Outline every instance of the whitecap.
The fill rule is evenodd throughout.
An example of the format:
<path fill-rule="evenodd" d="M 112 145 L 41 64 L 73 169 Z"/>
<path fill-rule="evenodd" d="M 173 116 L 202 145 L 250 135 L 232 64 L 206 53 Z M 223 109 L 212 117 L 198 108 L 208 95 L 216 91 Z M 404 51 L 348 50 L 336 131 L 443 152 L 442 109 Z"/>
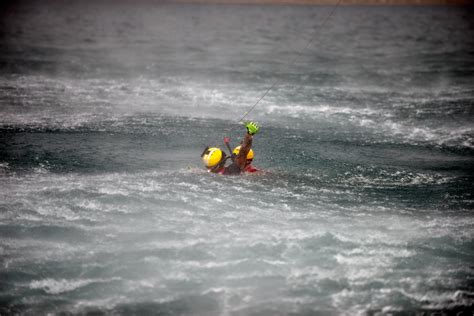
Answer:
<path fill-rule="evenodd" d="M 112 281 L 121 280 L 121 278 L 115 277 L 108 279 L 78 279 L 74 280 L 60 279 L 47 279 L 32 281 L 29 286 L 32 289 L 40 289 L 44 291 L 49 294 L 59 294 L 72 291 L 90 284 L 97 283 L 107 283 Z"/>

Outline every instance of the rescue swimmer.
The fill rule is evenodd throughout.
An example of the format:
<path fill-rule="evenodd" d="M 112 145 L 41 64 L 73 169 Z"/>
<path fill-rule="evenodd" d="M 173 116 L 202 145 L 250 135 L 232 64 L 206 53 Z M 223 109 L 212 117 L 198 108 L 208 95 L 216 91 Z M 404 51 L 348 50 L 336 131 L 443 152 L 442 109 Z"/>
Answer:
<path fill-rule="evenodd" d="M 203 161 L 207 168 L 208 172 L 209 172 L 227 175 L 238 175 L 244 172 L 254 172 L 259 171 L 251 165 L 254 157 L 254 153 L 252 149 L 251 150 L 253 137 L 259 130 L 258 125 L 254 122 L 249 122 L 245 124 L 247 131 L 240 145 L 236 147 L 232 152 L 230 156 L 227 156 L 225 152 L 216 147 L 206 148 L 201 155 Z M 228 138 L 224 138 L 224 141 L 230 152 L 230 147 Z M 225 166 L 229 159 L 231 160 L 231 164 Z"/>

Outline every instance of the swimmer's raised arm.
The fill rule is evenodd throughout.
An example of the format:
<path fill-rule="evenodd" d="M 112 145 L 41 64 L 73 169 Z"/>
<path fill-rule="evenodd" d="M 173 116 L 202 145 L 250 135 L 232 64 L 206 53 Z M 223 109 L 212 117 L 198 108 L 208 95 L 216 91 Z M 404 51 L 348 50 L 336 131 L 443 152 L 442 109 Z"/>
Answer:
<path fill-rule="evenodd" d="M 255 135 L 259 130 L 259 128 L 257 124 L 253 122 L 250 122 L 245 125 L 247 132 L 244 137 L 241 144 L 240 150 L 236 158 L 235 157 L 235 162 L 240 169 L 243 170 L 246 166 L 247 159 L 247 155 L 250 150 L 252 146 L 253 135 Z"/>

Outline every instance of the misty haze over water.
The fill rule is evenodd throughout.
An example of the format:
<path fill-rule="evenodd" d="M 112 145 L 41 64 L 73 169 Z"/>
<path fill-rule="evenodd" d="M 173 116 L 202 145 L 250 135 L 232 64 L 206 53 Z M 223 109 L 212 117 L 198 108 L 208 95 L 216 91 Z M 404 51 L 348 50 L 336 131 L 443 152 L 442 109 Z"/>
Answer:
<path fill-rule="evenodd" d="M 22 1 L 1 4 L 0 36 L 0 314 L 36 315 L 69 313 L 191 315 L 414 315 L 421 312 L 472 313 L 474 292 L 473 277 L 474 61 L 473 10 L 467 7 L 372 7 L 340 6 L 321 28 L 333 6 L 182 5 L 153 2 Z M 199 156 L 206 145 L 225 147 L 221 139 L 228 135 L 236 146 L 246 130 L 237 121 L 276 80 L 277 85 L 246 118 L 259 122 L 262 130 L 254 137 L 255 166 L 264 171 L 258 174 L 227 177 L 206 173 Z M 312 46 L 302 50 L 312 37 Z"/>

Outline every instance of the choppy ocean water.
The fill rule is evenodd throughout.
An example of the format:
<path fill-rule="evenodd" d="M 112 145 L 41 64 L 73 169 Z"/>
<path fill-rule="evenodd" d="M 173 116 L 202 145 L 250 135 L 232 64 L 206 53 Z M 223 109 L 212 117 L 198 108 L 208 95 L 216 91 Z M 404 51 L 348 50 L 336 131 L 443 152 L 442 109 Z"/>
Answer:
<path fill-rule="evenodd" d="M 473 10 L 465 7 L 339 7 L 322 28 L 321 24 L 332 8 L 300 6 L 176 5 L 153 3 L 26 2 L 2 5 L 0 30 L 0 314 L 35 314 L 88 313 L 186 315 L 298 315 L 413 314 L 425 312 L 472 313 L 474 292 L 473 274 L 474 64 Z M 222 145 L 223 135 L 237 145 L 244 131 L 238 120 L 277 79 L 278 84 L 248 117 L 263 127 L 254 140 L 255 164 L 263 173 L 230 178 L 206 173 L 198 157 L 205 145 Z M 313 46 L 301 50 L 312 36 Z"/>

